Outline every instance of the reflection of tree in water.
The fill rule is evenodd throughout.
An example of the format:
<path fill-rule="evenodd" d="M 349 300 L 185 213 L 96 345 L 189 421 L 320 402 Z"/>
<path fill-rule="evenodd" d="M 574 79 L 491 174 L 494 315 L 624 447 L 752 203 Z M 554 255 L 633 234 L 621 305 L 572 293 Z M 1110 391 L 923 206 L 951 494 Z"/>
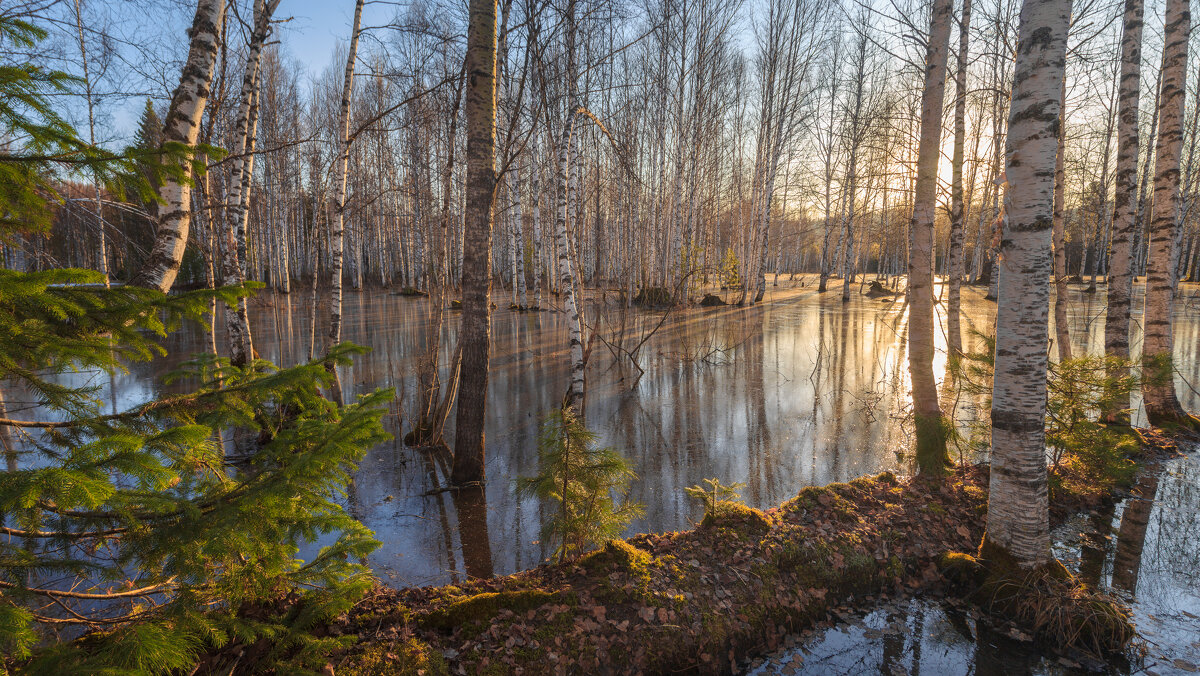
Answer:
<path fill-rule="evenodd" d="M 453 531 L 448 517 L 446 505 L 446 492 L 438 491 L 429 498 L 433 501 L 437 511 L 437 516 L 443 541 L 441 553 L 445 558 L 448 573 L 453 584 L 458 582 L 458 572 L 456 568 L 456 558 L 454 554 Z M 420 454 L 427 479 L 426 484 L 432 486 L 442 486 L 445 479 L 449 477 L 448 459 L 443 452 L 437 449 L 420 449 Z"/>
<path fill-rule="evenodd" d="M 1131 596 L 1135 595 L 1148 527 L 1159 483 L 1158 473 L 1147 473 L 1139 478 L 1133 492 L 1133 496 L 1126 502 L 1121 518 L 1118 532 L 1113 565 L 1112 584 L 1114 588 L 1127 592 Z"/>
<path fill-rule="evenodd" d="M 493 565 L 488 526 L 487 503 L 485 490 L 480 487 L 467 487 L 452 492 L 457 517 L 458 531 L 461 544 L 465 571 L 469 578 L 490 578 L 493 574 Z"/>
<path fill-rule="evenodd" d="M 1080 551 L 1079 576 L 1082 581 L 1095 587 L 1101 586 L 1103 582 L 1105 564 L 1111 549 L 1113 520 L 1115 501 L 1105 500 L 1087 516 L 1091 531 L 1083 534 Z"/>
<path fill-rule="evenodd" d="M 859 618 L 845 618 L 834 627 L 817 634 L 797 647 L 781 650 L 748 674 L 752 676 L 785 673 L 819 676 L 857 676 L 876 672 L 885 676 L 963 674 L 978 676 L 1009 676 L 1061 672 L 1034 645 L 1015 641 L 980 624 L 963 611 L 925 600 L 913 599 L 886 604 Z"/>
<path fill-rule="evenodd" d="M 1118 558 L 1125 551 L 1125 560 L 1131 560 L 1135 553 L 1141 553 L 1136 579 L 1125 587 L 1131 591 L 1135 589 L 1140 603 L 1151 613 L 1178 613 L 1185 611 L 1195 615 L 1200 614 L 1200 466 L 1194 455 L 1170 463 L 1162 474 L 1155 479 L 1156 489 L 1151 492 L 1152 508 L 1146 527 L 1132 529 L 1128 543 L 1121 542 L 1125 530 L 1124 515 L 1117 546 Z M 1123 559 L 1119 558 L 1114 573 L 1114 586 Z M 1135 501 L 1127 510 L 1139 507 Z"/>

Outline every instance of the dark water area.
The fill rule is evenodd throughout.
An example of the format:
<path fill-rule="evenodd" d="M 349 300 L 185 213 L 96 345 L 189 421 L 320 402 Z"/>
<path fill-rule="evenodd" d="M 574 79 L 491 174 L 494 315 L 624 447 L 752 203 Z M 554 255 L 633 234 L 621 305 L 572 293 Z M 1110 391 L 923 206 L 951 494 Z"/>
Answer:
<path fill-rule="evenodd" d="M 1192 448 L 1189 456 L 1168 461 L 1160 473 L 1141 476 L 1132 496 L 1066 523 L 1055 531 L 1054 554 L 1085 581 L 1111 592 L 1129 604 L 1139 635 L 1140 655 L 1103 662 L 1045 654 L 1030 644 L 989 629 L 967 610 L 925 599 L 911 599 L 883 604 L 864 614 L 848 614 L 829 629 L 793 639 L 791 645 L 748 666 L 746 675 L 786 674 L 827 676 L 867 674 L 1059 675 L 1097 673 L 1153 675 L 1184 674 L 1200 672 L 1200 460 Z"/>
<path fill-rule="evenodd" d="M 701 308 L 664 313 L 632 309 L 624 318 L 626 348 L 646 339 L 637 356 L 642 375 L 595 340 L 589 361 L 586 419 L 603 445 L 612 446 L 631 461 L 637 474 L 629 496 L 646 507 L 644 516 L 630 525 L 629 533 L 689 529 L 701 511 L 682 490 L 709 477 L 745 484 L 741 496 L 752 506 L 766 509 L 795 495 L 802 488 L 889 470 L 907 474 L 911 467 L 906 325 L 907 309 L 902 297 L 879 299 L 856 294 L 844 305 L 838 293 L 817 294 L 813 278 L 781 281 L 758 306 Z M 487 489 L 471 496 L 435 490 L 448 485 L 449 459 L 442 453 L 406 447 L 401 441 L 418 401 L 416 369 L 430 315 L 429 299 L 403 297 L 383 290 L 346 294 L 343 339 L 372 348 L 340 373 L 346 399 L 382 387 L 395 387 L 398 394 L 385 423 L 396 439 L 371 450 L 359 469 L 344 506 L 372 530 L 382 544 L 368 562 L 384 582 L 397 586 L 452 583 L 467 576 L 503 575 L 539 565 L 552 551 L 541 539 L 543 505 L 515 495 L 515 480 L 536 473 L 536 441 L 541 417 L 560 403 L 568 383 L 567 326 L 558 312 L 520 313 L 507 309 L 502 291 L 495 297 L 486 429 Z M 255 346 L 260 356 L 285 366 L 307 360 L 312 340 L 312 296 L 307 293 L 261 296 L 250 303 Z M 167 338 L 168 358 L 140 365 L 111 384 L 119 408 L 127 408 L 166 391 L 158 379 L 191 354 L 212 348 L 205 326 L 191 325 Z M 1180 395 L 1193 411 L 1199 401 L 1188 383 L 1200 383 L 1198 302 L 1190 289 L 1179 313 L 1176 347 L 1181 369 Z M 1072 291 L 1070 316 L 1076 352 L 1102 347 L 1104 294 L 1085 294 L 1080 286 Z M 585 320 L 612 344 L 624 312 L 612 294 L 590 293 Z M 971 287 L 963 295 L 964 331 L 992 332 L 995 305 Z M 460 313 L 448 310 L 442 342 L 444 356 L 453 353 Z M 935 372 L 945 378 L 944 330 L 939 331 Z M 957 402 L 960 418 L 969 419 L 977 402 L 946 395 Z M 318 349 L 325 329 L 327 299 L 318 304 Z M 453 445 L 452 416 L 447 440 Z"/>

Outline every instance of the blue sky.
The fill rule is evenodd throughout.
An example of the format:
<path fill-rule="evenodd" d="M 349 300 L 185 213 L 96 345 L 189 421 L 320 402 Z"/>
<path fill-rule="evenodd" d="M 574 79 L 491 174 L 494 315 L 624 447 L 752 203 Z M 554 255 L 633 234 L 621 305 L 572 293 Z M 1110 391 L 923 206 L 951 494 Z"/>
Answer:
<path fill-rule="evenodd" d="M 304 64 L 310 75 L 319 74 L 326 66 L 338 42 L 348 38 L 352 22 L 355 0 L 282 0 L 276 14 L 278 18 L 294 17 L 292 21 L 282 26 L 279 34 L 288 52 Z M 379 25 L 389 18 L 395 9 L 395 5 L 368 3 L 364 6 L 363 26 Z"/>
<path fill-rule="evenodd" d="M 137 63 L 144 84 L 137 84 L 138 76 L 117 78 L 121 81 L 98 85 L 99 89 L 116 88 L 129 96 L 110 97 L 100 102 L 100 126 L 98 134 L 100 142 L 121 144 L 130 138 L 142 111 L 144 91 L 152 96 L 160 108 L 165 107 L 170 91 L 179 76 L 178 65 L 186 55 L 187 45 L 186 28 L 192 17 L 190 3 L 159 6 L 170 15 L 157 15 L 149 19 L 151 31 L 146 32 L 144 6 L 119 0 L 91 0 L 92 7 L 105 13 L 109 19 L 105 28 L 129 41 L 144 44 L 159 42 L 158 50 L 166 57 L 161 64 Z M 278 25 L 273 39 L 280 41 L 284 52 L 301 63 L 306 71 L 305 81 L 320 74 L 329 64 L 338 44 L 348 39 L 356 0 L 282 0 L 276 12 L 276 19 L 292 19 Z M 377 26 L 386 22 L 396 10 L 396 4 L 368 1 L 364 7 L 363 27 Z M 64 67 L 73 72 L 78 70 L 77 44 L 71 34 L 63 43 Z M 81 100 L 66 103 L 71 118 L 79 125 L 86 125 L 86 113 Z M 126 58 L 143 59 L 137 51 L 129 51 Z M 115 70 L 129 75 L 118 65 Z"/>

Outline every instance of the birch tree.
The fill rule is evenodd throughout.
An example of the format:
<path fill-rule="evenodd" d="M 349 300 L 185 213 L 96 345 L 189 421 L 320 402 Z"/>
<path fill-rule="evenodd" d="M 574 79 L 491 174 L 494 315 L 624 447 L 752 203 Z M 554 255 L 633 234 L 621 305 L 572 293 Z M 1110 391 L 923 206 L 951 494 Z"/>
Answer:
<path fill-rule="evenodd" d="M 1056 154 L 1052 220 L 1053 274 L 1055 292 L 1054 311 L 1056 342 L 1059 361 L 1072 359 L 1072 353 L 1066 307 L 1068 299 L 1067 255 L 1065 233 L 1065 199 L 1066 177 L 1065 166 L 1066 146 L 1065 142 L 1066 130 L 1066 90 L 1064 77 L 1064 84 L 1060 93 L 1059 133 Z"/>
<path fill-rule="evenodd" d="M 345 242 L 346 191 L 350 149 L 353 140 L 350 135 L 350 115 L 356 62 L 364 0 L 356 0 L 351 35 L 343 78 L 343 85 L 337 127 L 338 157 L 335 164 L 337 175 L 335 180 L 334 209 L 330 235 L 331 253 L 330 273 L 332 290 L 330 304 L 330 326 L 328 335 L 331 345 L 341 342 L 343 290 L 343 270 Z"/>
<path fill-rule="evenodd" d="M 201 123 L 208 101 L 221 40 L 226 8 L 225 0 L 199 0 L 190 31 L 190 45 L 179 83 L 173 94 L 164 123 L 163 142 L 194 147 L 198 139 Z M 164 204 L 157 210 L 156 234 L 153 247 L 144 267 L 133 280 L 134 284 L 168 292 L 173 285 L 185 252 L 191 218 L 191 192 L 188 183 L 192 173 L 190 164 L 185 160 L 182 176 L 166 176 L 157 193 Z"/>
<path fill-rule="evenodd" d="M 936 381 L 933 370 L 934 344 L 933 319 L 933 232 L 936 207 L 937 180 L 952 4 L 952 0 L 934 0 L 928 39 L 922 100 L 914 203 L 909 235 L 908 288 L 909 315 L 908 328 L 908 352 L 916 430 L 916 455 L 920 473 L 936 475 L 943 473 L 947 464 L 945 422 L 939 405 Z"/>
<path fill-rule="evenodd" d="M 950 355 L 955 356 L 962 354 L 962 344 L 960 320 L 961 287 L 964 270 L 964 208 L 963 169 L 966 132 L 967 75 L 972 0 L 963 0 L 958 28 L 959 32 L 958 52 L 956 56 L 955 82 L 954 134 L 952 156 L 951 219 L 950 239 L 947 254 L 949 258 L 947 280 L 947 345 Z"/>
<path fill-rule="evenodd" d="M 585 366 L 581 323 L 575 289 L 575 278 L 571 263 L 568 235 L 568 209 L 575 201 L 576 182 L 570 180 L 571 151 L 576 131 L 577 118 L 580 110 L 576 69 L 575 43 L 576 39 L 575 0 L 567 0 L 566 21 L 567 95 L 568 107 L 558 148 L 556 187 L 556 209 L 555 236 L 560 290 L 569 330 L 570 382 L 562 408 L 575 408 L 581 417 L 585 387 Z"/>
<path fill-rule="evenodd" d="M 1059 119 L 1065 70 L 1065 49 L 1071 9 L 1070 0 L 1024 0 L 1021 11 L 1006 149 L 1006 175 L 1008 183 L 1001 247 L 992 410 L 992 447 L 987 529 L 981 552 L 984 559 L 1027 567 L 1044 566 L 1050 558 L 1045 440 L 1046 378 L 1048 362 L 1049 290 L 1054 195 L 1054 169 L 1061 126 Z"/>
<path fill-rule="evenodd" d="M 842 303 L 849 302 L 855 267 L 855 214 L 857 206 L 856 200 L 859 189 L 859 156 L 873 125 L 872 101 L 865 101 L 869 93 L 865 90 L 874 83 L 868 83 L 873 70 L 868 49 L 872 42 L 868 33 L 870 16 L 864 9 L 854 25 L 855 41 L 852 47 L 850 72 L 851 90 L 847 110 L 848 119 L 844 122 L 848 158 L 844 187 L 845 217 L 842 224 L 843 242 L 843 266 Z"/>
<path fill-rule="evenodd" d="M 95 100 L 83 25 L 83 15 L 81 0 L 74 0 L 73 8 L 83 74 L 83 81 L 88 122 L 88 143 L 94 146 L 96 142 Z M 105 286 L 109 285 L 110 281 L 107 246 L 101 189 L 99 177 L 93 175 L 94 203 L 96 214 L 99 247 L 98 259 Z M 0 409 L 4 405 L 0 400 Z"/>
<path fill-rule="evenodd" d="M 760 116 L 752 199 L 754 204 L 752 246 L 746 255 L 755 257 L 752 276 L 755 286 L 751 301 L 760 302 L 765 295 L 765 271 L 770 238 L 771 215 L 777 178 L 781 161 L 793 142 L 799 127 L 806 120 L 805 109 L 810 88 L 810 73 L 823 36 L 816 28 L 822 21 L 820 4 L 803 0 L 773 0 L 768 4 L 767 17 L 759 43 L 758 75 L 760 90 Z M 748 288 L 748 278 L 743 285 L 743 296 Z"/>
<path fill-rule="evenodd" d="M 1190 14 L 1189 0 L 1167 0 L 1159 109 L 1159 128 L 1155 151 L 1153 217 L 1149 232 L 1149 251 L 1147 260 L 1143 350 L 1143 362 L 1149 376 L 1143 384 L 1143 398 L 1148 419 L 1154 424 L 1183 423 L 1195 426 L 1198 421 L 1184 412 L 1175 391 L 1172 362 L 1174 298 L 1178 281 L 1177 273 L 1181 228 L 1180 169 L 1183 135 Z"/>
<path fill-rule="evenodd" d="M 246 236 L 250 187 L 253 170 L 257 102 L 260 79 L 259 75 L 262 50 L 269 35 L 271 18 L 280 0 L 256 0 L 254 6 L 254 22 L 247 53 L 234 132 L 235 154 L 231 159 L 226 228 L 227 236 L 222 268 L 224 285 L 242 284 L 246 278 Z M 253 343 L 248 317 L 246 300 L 243 296 L 234 307 L 226 306 L 226 322 L 232 364 L 243 367 L 253 355 Z"/>

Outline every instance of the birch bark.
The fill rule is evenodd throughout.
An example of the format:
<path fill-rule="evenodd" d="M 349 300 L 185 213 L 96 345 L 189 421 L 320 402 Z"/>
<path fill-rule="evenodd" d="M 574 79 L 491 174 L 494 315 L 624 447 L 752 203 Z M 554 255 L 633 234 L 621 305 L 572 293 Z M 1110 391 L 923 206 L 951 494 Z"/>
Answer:
<path fill-rule="evenodd" d="M 580 109 L 577 94 L 575 55 L 575 0 L 568 0 L 567 17 L 568 100 L 569 106 L 558 151 L 556 190 L 557 204 L 556 227 L 556 239 L 560 286 L 560 291 L 568 321 L 570 361 L 571 365 L 570 382 L 563 408 L 575 408 L 582 418 L 585 387 L 585 366 L 581 326 L 574 274 L 571 264 L 567 219 L 570 208 L 575 202 L 577 183 L 570 174 L 570 166 L 578 164 L 574 161 L 573 144 Z"/>
<path fill-rule="evenodd" d="M 943 473 L 947 464 L 945 431 L 933 368 L 934 346 L 932 281 L 933 231 L 936 206 L 937 181 L 952 0 L 934 0 L 925 69 L 913 214 L 909 232 L 910 248 L 908 267 L 909 333 L 908 353 L 917 436 L 917 462 L 920 473 L 937 475 Z"/>
<path fill-rule="evenodd" d="M 1049 281 L 1052 268 L 1051 243 L 1054 201 L 1054 170 L 1060 126 L 1066 43 L 1071 7 L 1070 0 L 1025 0 L 1021 10 L 1006 150 L 1007 195 L 1002 233 L 992 412 L 992 449 L 987 531 L 981 552 L 985 558 L 1012 561 L 1022 567 L 1041 566 L 1050 559 L 1045 441 L 1046 376 L 1048 361 Z"/>
<path fill-rule="evenodd" d="M 1165 26 L 1161 93 L 1154 179 L 1153 217 L 1149 233 L 1150 238 L 1147 264 L 1143 351 L 1143 363 L 1148 377 L 1143 384 L 1143 398 L 1148 419 L 1155 425 L 1196 421 L 1183 411 L 1175 391 L 1172 363 L 1174 298 L 1178 281 L 1176 273 L 1179 251 L 1180 225 L 1180 163 L 1184 130 L 1185 84 L 1190 26 L 1190 9 L 1188 0 L 1167 0 Z"/>
<path fill-rule="evenodd" d="M 226 5 L 225 0 L 198 0 L 193 23 L 189 31 L 190 45 L 179 83 L 173 95 L 164 124 L 163 141 L 191 146 L 196 144 L 209 95 L 222 34 Z M 133 280 L 132 284 L 159 289 L 164 293 L 169 291 L 175 282 L 186 247 L 191 217 L 191 191 L 186 182 L 167 177 L 158 192 L 164 204 L 159 208 L 153 247 L 144 267 Z M 190 178 L 190 164 L 185 160 L 185 177 Z"/>
<path fill-rule="evenodd" d="M 235 154 L 231 161 L 226 230 L 226 244 L 222 263 L 223 285 L 235 285 L 244 283 L 247 269 L 246 252 L 246 237 L 250 184 L 253 171 L 253 159 L 256 131 L 257 92 L 260 85 L 259 74 L 262 50 L 270 32 L 270 19 L 280 0 L 256 0 L 254 7 L 254 25 L 248 48 L 234 132 Z M 241 298 L 235 306 L 226 306 L 225 314 L 231 361 L 234 366 L 244 366 L 253 356 L 253 345 L 245 298 Z"/>
<path fill-rule="evenodd" d="M 338 122 L 338 156 L 336 167 L 338 174 L 335 184 L 334 211 L 330 236 L 331 252 L 331 281 L 332 285 L 329 338 L 332 345 L 341 341 L 345 236 L 346 187 L 349 164 L 349 153 L 352 140 L 349 136 L 350 108 L 353 92 L 355 68 L 364 0 L 357 0 L 344 75 Z"/>
<path fill-rule="evenodd" d="M 560 145 L 557 166 L 556 195 L 557 200 L 556 211 L 555 235 L 561 296 L 567 317 L 569 336 L 569 350 L 571 365 L 570 385 L 564 403 L 564 408 L 582 406 L 584 393 L 584 362 L 582 337 L 578 306 L 575 292 L 574 275 L 570 261 L 567 222 L 568 210 L 574 185 L 569 179 L 570 159 L 570 147 L 574 138 L 576 115 L 571 112 L 565 122 Z"/>

